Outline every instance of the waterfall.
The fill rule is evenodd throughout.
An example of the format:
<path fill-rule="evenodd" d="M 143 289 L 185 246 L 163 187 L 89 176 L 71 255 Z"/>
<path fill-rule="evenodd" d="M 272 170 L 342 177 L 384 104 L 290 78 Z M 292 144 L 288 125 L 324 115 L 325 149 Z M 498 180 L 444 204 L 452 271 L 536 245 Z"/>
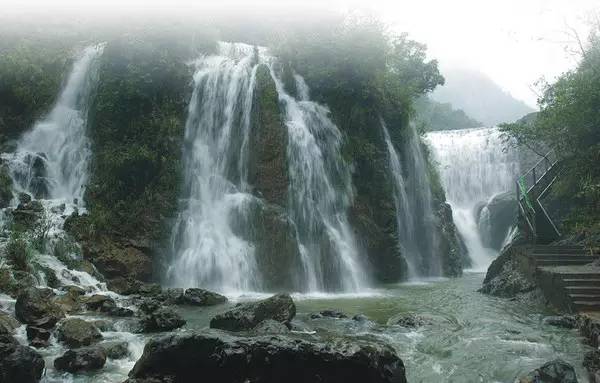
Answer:
<path fill-rule="evenodd" d="M 329 290 L 358 291 L 367 284 L 362 264 L 360 264 L 356 242 L 346 214 L 352 202 L 351 174 L 341 154 L 342 135 L 338 128 L 329 118 L 329 110 L 325 107 L 309 100 L 309 89 L 300 75 L 294 75 L 299 97 L 297 100 L 285 92 L 282 81 L 272 71 L 281 103 L 284 109 L 289 138 L 287 155 L 290 178 L 290 189 L 288 207 L 291 216 L 296 225 L 301 245 L 300 251 L 307 280 L 307 290 Z"/>
<path fill-rule="evenodd" d="M 198 60 L 194 79 L 194 89 L 190 100 L 185 132 L 183 160 L 184 172 L 183 205 L 173 232 L 173 242 L 174 260 L 169 267 L 167 278 L 170 283 L 185 287 L 201 286 L 229 293 L 260 289 L 254 246 L 235 232 L 232 226 L 232 218 L 238 211 L 245 212 L 244 206 L 252 197 L 245 188 L 246 160 L 255 74 L 260 54 L 251 46 L 242 44 L 220 43 L 218 53 Z"/>
<path fill-rule="evenodd" d="M 238 227 L 251 224 L 252 206 L 264 203 L 251 193 L 251 188 L 247 183 L 249 141 L 256 72 L 259 65 L 266 64 L 275 83 L 283 118 L 288 132 L 287 158 L 290 183 L 286 209 L 299 239 L 298 251 L 303 270 L 299 270 L 301 289 L 311 291 L 337 290 L 356 291 L 364 285 L 364 273 L 358 261 L 358 251 L 346 214 L 352 200 L 351 176 L 340 154 L 342 135 L 328 117 L 328 109 L 310 101 L 308 88 L 300 76 L 294 75 L 299 99 L 289 96 L 273 68 L 277 66 L 276 58 L 268 56 L 267 50 L 243 44 L 221 42 L 218 47 L 218 53 L 199 58 L 194 76 L 194 88 L 189 107 L 185 133 L 184 162 L 184 183 L 181 208 L 172 235 L 173 258 L 167 272 L 167 283 L 184 287 L 199 286 L 229 293 L 261 290 L 262 278 L 257 266 L 256 244 L 241 234 L 248 229 Z"/>
<path fill-rule="evenodd" d="M 416 131 L 415 127 L 411 124 L 408 129 L 404 146 L 406 171 L 404 170 L 397 152 L 391 140 L 385 121 L 381 120 L 381 124 L 387 151 L 390 171 L 393 182 L 399 247 L 408 265 L 408 278 L 413 279 L 423 276 L 441 276 L 440 255 L 435 253 L 437 246 L 437 229 L 429 180 L 420 138 Z"/>
<path fill-rule="evenodd" d="M 55 105 L 47 117 L 39 122 L 19 140 L 16 152 L 2 157 L 7 161 L 17 192 L 28 192 L 37 198 L 62 200 L 82 207 L 85 188 L 88 178 L 88 167 L 91 154 L 90 143 L 86 133 L 88 108 L 98 79 L 98 58 L 102 53 L 104 44 L 86 47 L 81 55 L 75 62 L 64 87 Z"/>
<path fill-rule="evenodd" d="M 479 229 L 479 222 L 480 215 L 484 221 L 488 213 L 485 209 L 487 202 L 497 195 L 512 190 L 515 178 L 519 172 L 518 154 L 515 149 L 507 148 L 500 132 L 495 128 L 483 128 L 477 129 L 431 132 L 427 134 L 427 140 L 432 149 L 439 167 L 441 179 L 448 201 L 452 207 L 454 222 L 464 241 L 473 263 L 473 269 L 482 270 L 486 268 L 496 254 L 495 250 L 485 247 Z"/>

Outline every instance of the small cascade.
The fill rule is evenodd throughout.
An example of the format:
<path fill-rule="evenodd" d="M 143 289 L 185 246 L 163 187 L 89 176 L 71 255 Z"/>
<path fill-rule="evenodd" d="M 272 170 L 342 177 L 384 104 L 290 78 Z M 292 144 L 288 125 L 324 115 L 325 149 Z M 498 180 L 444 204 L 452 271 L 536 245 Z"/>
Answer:
<path fill-rule="evenodd" d="M 302 261 L 307 282 L 306 286 L 309 291 L 358 291 L 367 285 L 364 270 L 359 260 L 357 245 L 346 214 L 353 198 L 350 171 L 341 155 L 342 135 L 338 128 L 329 118 L 329 110 L 325 107 L 309 100 L 309 89 L 300 75 L 295 75 L 296 84 L 299 100 L 285 92 L 282 81 L 271 72 L 275 80 L 280 102 L 284 109 L 289 138 L 287 153 L 290 178 L 290 190 L 288 204 L 288 210 L 297 228 L 301 246 Z"/>
<path fill-rule="evenodd" d="M 506 146 L 501 133 L 497 128 L 482 128 L 477 129 L 431 132 L 427 134 L 427 141 L 431 147 L 439 167 L 441 179 L 448 201 L 452 207 L 455 225 L 464 240 L 475 270 L 485 270 L 498 251 L 484 246 L 480 229 L 490 223 L 485 220 L 489 214 L 486 205 L 493 197 L 512 190 L 515 178 L 519 172 L 518 154 L 515 149 Z"/>
<path fill-rule="evenodd" d="M 59 200 L 83 207 L 83 197 L 88 176 L 88 165 L 91 154 L 90 143 L 86 133 L 88 109 L 98 78 L 97 63 L 104 46 L 102 44 L 87 47 L 75 63 L 57 102 L 47 117 L 39 122 L 21 138 L 16 151 L 4 157 L 8 164 L 18 192 L 28 192 L 38 199 Z"/>
<path fill-rule="evenodd" d="M 408 265 L 408 275 L 410 279 L 414 279 L 425 276 L 441 276 L 440 255 L 435 253 L 437 240 L 437 228 L 435 224 L 436 218 L 433 211 L 432 195 L 420 139 L 413 125 L 409 126 L 406 142 L 404 146 L 405 158 L 405 168 L 403 169 L 399 156 L 391 140 L 385 121 L 381 120 L 381 125 L 388 154 L 390 170 L 394 185 L 394 199 L 398 231 L 399 247 Z"/>
<path fill-rule="evenodd" d="M 87 131 L 88 110 L 98 82 L 98 67 L 104 44 L 86 47 L 75 62 L 55 105 L 46 118 L 38 122 L 20 138 L 15 152 L 2 154 L 2 158 L 7 166 L 13 181 L 14 194 L 27 193 L 36 199 L 30 202 L 20 202 L 26 210 L 32 210 L 36 215 L 36 228 L 33 233 L 24 234 L 31 243 L 45 231 L 45 248 L 36 247 L 33 261 L 40 266 L 53 270 L 58 280 L 65 284 L 76 284 L 91 290 L 105 289 L 105 285 L 89 274 L 81 271 L 71 270 L 53 255 L 57 246 L 64 245 L 65 236 L 62 227 L 66 216 L 75 211 L 84 209 L 83 197 L 88 177 L 88 168 L 91 151 Z M 0 212 L 0 225 L 5 227 L 11 216 L 7 211 L 16 208 L 19 201 L 15 198 L 10 209 Z M 43 273 L 38 273 L 37 277 L 41 286 L 46 284 Z M 79 257 L 69 249 L 65 256 L 75 258 Z M 8 228 L 1 226 L 0 232 Z"/>
<path fill-rule="evenodd" d="M 194 90 L 190 101 L 185 131 L 183 205 L 173 232 L 173 245 L 174 259 L 169 267 L 167 278 L 169 283 L 184 287 L 200 286 L 228 293 L 257 290 L 261 288 L 254 256 L 254 246 L 234 231 L 231 217 L 245 212 L 245 204 L 254 197 L 246 191 L 245 183 L 247 160 L 247 152 L 255 74 L 260 58 L 259 52 L 251 46 L 243 44 L 219 43 L 219 53 L 199 59 L 194 77 Z"/>

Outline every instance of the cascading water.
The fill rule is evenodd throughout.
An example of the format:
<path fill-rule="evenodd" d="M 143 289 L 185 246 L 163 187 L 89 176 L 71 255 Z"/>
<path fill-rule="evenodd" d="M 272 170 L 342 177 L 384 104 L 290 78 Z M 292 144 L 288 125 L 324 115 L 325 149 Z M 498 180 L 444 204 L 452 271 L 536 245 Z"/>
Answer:
<path fill-rule="evenodd" d="M 285 112 L 285 120 L 289 138 L 287 155 L 290 177 L 290 190 L 288 204 L 288 209 L 296 225 L 301 245 L 300 251 L 306 277 L 308 290 L 358 291 L 365 286 L 367 282 L 358 257 L 358 252 L 354 236 L 348 221 L 346 213 L 352 201 L 351 175 L 340 153 L 342 138 L 341 132 L 328 117 L 329 109 L 308 100 L 309 90 L 301 76 L 295 74 L 296 86 L 299 100 L 286 93 L 282 83 L 272 71 L 281 103 Z"/>
<path fill-rule="evenodd" d="M 455 224 L 465 242 L 466 247 L 473 262 L 473 268 L 477 270 L 485 270 L 497 252 L 483 245 L 481 234 L 478 228 L 479 211 L 490 199 L 499 194 L 512 190 L 515 178 L 519 172 L 518 154 L 515 149 L 505 147 L 504 139 L 498 129 L 494 128 L 460 130 L 431 132 L 427 134 L 427 140 L 433 151 L 435 158 L 438 163 L 442 182 L 448 201 L 452 207 Z"/>
<path fill-rule="evenodd" d="M 403 169 L 400 159 L 392 142 L 385 122 L 381 119 L 381 125 L 388 154 L 390 170 L 394 184 L 394 199 L 398 232 L 399 247 L 408 265 L 408 275 L 410 279 L 426 276 L 440 276 L 441 270 L 439 254 L 435 254 L 437 237 L 436 218 L 433 212 L 432 196 L 420 139 L 413 124 L 409 126 L 405 148 L 405 160 L 407 171 Z"/>
<path fill-rule="evenodd" d="M 13 154 L 5 156 L 18 192 L 24 191 L 40 198 L 66 201 L 82 207 L 85 188 L 88 177 L 88 165 L 91 152 L 86 132 L 89 103 L 97 82 L 97 63 L 104 46 L 100 44 L 86 48 L 79 59 L 75 63 L 59 98 L 48 117 L 38 123 L 20 139 L 17 149 Z"/>
<path fill-rule="evenodd" d="M 173 237 L 175 258 L 168 271 L 168 279 L 170 283 L 185 287 L 200 286 L 228 293 L 259 289 L 254 250 L 254 246 L 234 232 L 231 220 L 234 213 L 244 209 L 245 202 L 253 197 L 245 191 L 246 153 L 255 75 L 260 56 L 251 46 L 240 44 L 220 43 L 218 54 L 201 58 L 198 62 L 194 80 L 194 90 L 190 101 L 185 133 L 184 164 L 184 206 L 179 215 Z"/>
<path fill-rule="evenodd" d="M 304 267 L 300 289 L 313 291 L 332 290 L 357 291 L 364 283 L 363 273 L 358 261 L 358 252 L 345 212 L 352 198 L 349 172 L 340 155 L 341 135 L 337 127 L 328 119 L 328 109 L 308 100 L 309 91 L 300 76 L 295 75 L 299 100 L 286 93 L 273 68 L 277 60 L 268 56 L 265 49 L 242 44 L 220 43 L 217 54 L 200 58 L 194 78 L 194 91 L 190 102 L 186 127 L 184 156 L 185 174 L 183 206 L 174 229 L 172 240 L 174 257 L 168 269 L 167 278 L 170 284 L 187 287 L 200 286 L 228 293 L 261 290 L 261 277 L 257 265 L 256 244 L 241 235 L 238 226 L 253 222 L 248 215 L 253 214 L 250 205 L 263 203 L 251 193 L 247 184 L 249 139 L 256 72 L 259 64 L 267 65 L 275 83 L 288 132 L 287 155 L 290 179 L 288 205 L 289 216 L 294 223 L 299 241 L 300 262 Z"/>

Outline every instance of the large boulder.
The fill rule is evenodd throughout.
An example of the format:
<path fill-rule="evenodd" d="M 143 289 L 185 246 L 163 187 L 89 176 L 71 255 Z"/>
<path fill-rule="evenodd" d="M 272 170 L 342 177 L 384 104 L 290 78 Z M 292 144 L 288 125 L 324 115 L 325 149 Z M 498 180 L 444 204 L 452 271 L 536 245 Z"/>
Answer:
<path fill-rule="evenodd" d="M 279 294 L 267 299 L 251 303 L 239 304 L 232 309 L 217 315 L 210 320 L 210 327 L 215 328 L 232 331 L 239 331 L 250 330 L 254 328 L 263 321 L 268 319 L 287 324 L 292 320 L 296 313 L 296 307 L 291 297 L 287 294 Z"/>
<path fill-rule="evenodd" d="M 572 365 L 559 359 L 547 363 L 523 377 L 516 379 L 514 383 L 576 383 L 578 382 L 575 371 Z"/>
<path fill-rule="evenodd" d="M 169 331 L 182 327 L 186 322 L 173 308 L 162 306 L 159 301 L 151 299 L 145 299 L 140 305 L 141 317 L 139 321 L 139 331 L 145 333 Z"/>
<path fill-rule="evenodd" d="M 210 306 L 219 304 L 223 303 L 227 301 L 226 297 L 217 293 L 202 289 L 198 288 L 188 288 L 179 299 L 177 303 L 198 306 Z"/>
<path fill-rule="evenodd" d="M 482 241 L 485 246 L 493 249 L 500 250 L 510 228 L 516 224 L 517 214 L 517 203 L 515 194 L 512 192 L 507 192 L 498 194 L 491 198 L 488 202 L 480 211 L 478 219 L 478 228 L 481 234 Z"/>
<path fill-rule="evenodd" d="M 13 383 L 30 383 L 39 382 L 45 366 L 45 362 L 41 355 L 29 347 L 23 346 L 13 341 L 0 342 L 0 382 Z"/>
<path fill-rule="evenodd" d="M 74 348 L 85 346 L 88 346 L 101 340 L 102 336 L 99 330 L 91 323 L 78 318 L 70 318 L 63 321 L 60 325 L 57 331 L 57 339 L 68 346 Z"/>
<path fill-rule="evenodd" d="M 54 364 L 55 368 L 60 371 L 65 371 L 73 373 L 84 371 L 89 371 L 101 369 L 106 362 L 107 357 L 103 348 L 99 347 L 85 347 L 66 351 L 62 356 L 55 359 Z"/>
<path fill-rule="evenodd" d="M 190 333 L 183 335 L 170 335 L 163 338 L 150 340 L 146 345 L 143 354 L 129 374 L 131 382 L 171 381 L 180 383 L 195 382 L 201 377 L 202 381 L 226 383 L 252 382 L 257 383 L 303 383 L 310 382 L 333 383 L 385 383 L 406 383 L 405 369 L 402 361 L 391 347 L 380 342 L 337 340 L 325 343 L 310 342 L 302 339 L 279 335 L 248 337 L 239 337 L 216 330 L 208 330 L 201 333 Z"/>
<path fill-rule="evenodd" d="M 17 298 L 15 306 L 15 314 L 18 320 L 23 323 L 51 329 L 59 320 L 65 316 L 64 312 L 53 302 L 54 292 L 49 289 L 43 289 L 31 287 L 21 292 Z"/>
<path fill-rule="evenodd" d="M 535 263 L 529 260 L 526 247 L 518 246 L 512 246 L 507 248 L 493 261 L 488 269 L 480 292 L 494 296 L 506 298 L 512 298 L 522 294 L 534 291 L 537 287 L 534 276 L 535 270 Z"/>
<path fill-rule="evenodd" d="M 106 342 L 99 345 L 105 352 L 108 358 L 113 359 L 123 359 L 129 355 L 128 344 L 126 341 L 114 341 L 110 342 Z"/>
<path fill-rule="evenodd" d="M 48 329 L 28 325 L 26 328 L 27 339 L 30 341 L 30 345 L 36 348 L 47 347 L 49 344 L 49 340 L 51 333 Z"/>

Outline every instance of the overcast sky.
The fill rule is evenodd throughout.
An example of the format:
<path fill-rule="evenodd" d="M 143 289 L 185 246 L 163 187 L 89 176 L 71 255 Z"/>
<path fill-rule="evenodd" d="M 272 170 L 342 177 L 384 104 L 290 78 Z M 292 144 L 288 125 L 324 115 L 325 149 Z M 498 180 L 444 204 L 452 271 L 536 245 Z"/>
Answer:
<path fill-rule="evenodd" d="M 412 38 L 428 44 L 431 57 L 439 59 L 442 67 L 456 65 L 474 68 L 488 75 L 514 96 L 534 107 L 537 96 L 532 89 L 534 81 L 543 76 L 550 81 L 564 71 L 573 67 L 576 62 L 574 56 L 566 51 L 567 45 L 574 46 L 574 38 L 567 33 L 573 27 L 584 39 L 589 31 L 589 24 L 600 9 L 600 0 L 426 0 L 307 0 L 303 1 L 269 0 L 87 0 L 0 0 L 0 5 L 4 12 L 15 11 L 19 13 L 30 10 L 45 12 L 79 9 L 88 11 L 127 12 L 136 12 L 143 8 L 160 12 L 168 8 L 176 8 L 187 13 L 208 6 L 235 8 L 244 5 L 284 8 L 300 4 L 318 9 L 323 7 L 333 10 L 365 9 L 379 16 L 395 30 L 409 32 Z"/>

